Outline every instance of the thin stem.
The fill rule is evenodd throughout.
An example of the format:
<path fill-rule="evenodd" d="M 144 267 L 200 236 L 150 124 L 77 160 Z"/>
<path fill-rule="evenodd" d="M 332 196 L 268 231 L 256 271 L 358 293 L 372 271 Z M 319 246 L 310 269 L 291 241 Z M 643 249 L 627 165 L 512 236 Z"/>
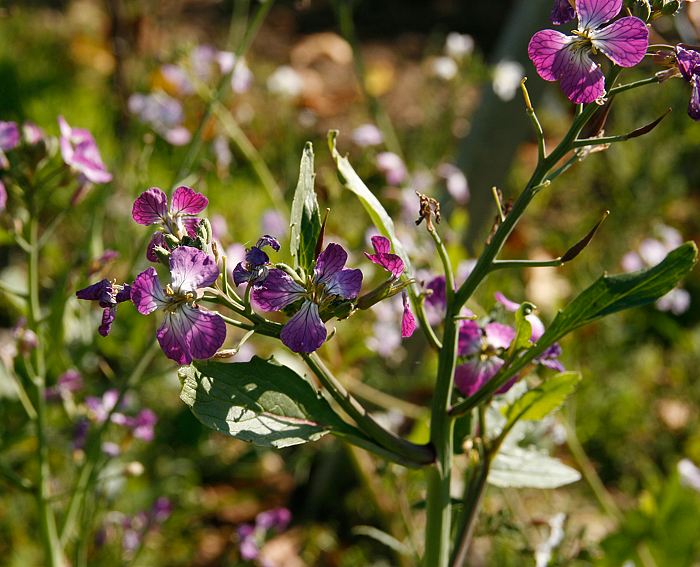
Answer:
<path fill-rule="evenodd" d="M 541 267 L 559 267 L 564 264 L 559 257 L 555 259 L 543 261 L 533 260 L 494 260 L 490 267 L 490 271 L 494 271 L 502 269 L 513 269 L 511 268 L 519 269 Z"/>
<path fill-rule="evenodd" d="M 614 87 L 608 91 L 608 96 L 613 96 L 625 91 L 634 89 L 642 86 L 659 83 L 660 82 L 660 78 L 654 75 L 645 79 L 640 80 L 615 87 Z"/>
<path fill-rule="evenodd" d="M 314 373 L 324 387 L 338 404 L 356 423 L 372 439 L 387 450 L 401 456 L 418 465 L 432 463 L 435 457 L 429 446 L 417 445 L 396 436 L 379 425 L 366 410 L 343 386 L 331 373 L 316 353 L 301 355 L 304 360 Z"/>
<path fill-rule="evenodd" d="M 425 310 L 425 295 L 418 295 L 414 302 L 414 308 L 419 322 L 419 326 L 423 332 L 429 345 L 434 349 L 438 351 L 442 348 L 442 344 L 428 320 L 426 311 Z"/>
<path fill-rule="evenodd" d="M 529 94 L 525 85 L 527 79 L 526 77 L 522 79 L 520 84 L 525 104 L 527 114 L 534 128 L 538 146 L 538 163 L 543 162 L 546 157 L 546 144 L 543 130 L 530 99 Z"/>
<path fill-rule="evenodd" d="M 451 303 L 454 295 L 455 287 L 455 281 L 452 266 L 447 251 L 441 238 L 434 226 L 430 226 L 427 230 L 434 241 L 438 254 L 442 263 L 446 281 L 446 302 Z"/>

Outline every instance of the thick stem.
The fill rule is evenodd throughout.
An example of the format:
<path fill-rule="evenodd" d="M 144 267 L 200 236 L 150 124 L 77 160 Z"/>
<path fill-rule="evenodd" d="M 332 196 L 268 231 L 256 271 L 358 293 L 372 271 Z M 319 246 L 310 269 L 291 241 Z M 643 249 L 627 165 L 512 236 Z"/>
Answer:
<path fill-rule="evenodd" d="M 28 313 L 28 328 L 34 332 L 38 339 L 36 348 L 33 350 L 32 381 L 35 387 L 36 398 L 35 402 L 37 439 L 38 443 L 37 456 L 39 468 L 39 478 L 37 484 L 37 502 L 40 520 L 40 531 L 45 553 L 46 564 L 51 567 L 60 567 L 64 565 L 64 555 L 59 541 L 54 514 L 50 504 L 50 473 L 47 433 L 47 417 L 44 348 L 44 341 L 39 328 L 39 322 L 41 318 L 39 292 L 39 229 L 38 220 L 33 214 L 29 222 L 29 244 L 28 283 L 29 290 Z"/>
<path fill-rule="evenodd" d="M 450 490 L 452 467 L 454 419 L 448 413 L 452 395 L 453 380 L 457 357 L 458 322 L 455 318 L 459 310 L 453 301 L 448 301 L 442 349 L 439 356 L 437 378 L 431 413 L 430 439 L 436 452 L 436 464 L 426 470 L 427 482 L 427 523 L 425 537 L 425 551 L 423 562 L 424 567 L 447 567 L 449 561 L 452 506 L 451 508 Z"/>

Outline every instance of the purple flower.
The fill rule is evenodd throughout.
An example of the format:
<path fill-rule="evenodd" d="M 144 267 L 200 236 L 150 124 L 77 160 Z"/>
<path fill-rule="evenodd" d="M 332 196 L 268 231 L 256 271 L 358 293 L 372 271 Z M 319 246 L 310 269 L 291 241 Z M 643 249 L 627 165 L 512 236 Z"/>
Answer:
<path fill-rule="evenodd" d="M 574 20 L 576 16 L 576 12 L 568 0 L 554 0 L 553 6 L 550 14 L 550 18 L 553 24 L 558 25 L 562 25 Z"/>
<path fill-rule="evenodd" d="M 56 384 L 52 387 L 46 390 L 46 399 L 53 400 L 68 396 L 82 389 L 84 384 L 81 374 L 76 369 L 69 369 L 58 377 Z"/>
<path fill-rule="evenodd" d="M 14 149 L 19 144 L 20 138 L 18 126 L 15 122 L 4 121 L 0 121 L 0 169 L 9 169 L 9 163 L 4 152 Z"/>
<path fill-rule="evenodd" d="M 683 78 L 691 84 L 691 95 L 688 107 L 688 113 L 691 118 L 695 120 L 700 120 L 700 52 L 695 50 L 677 46 L 676 49 L 676 58 L 679 70 Z"/>
<path fill-rule="evenodd" d="M 32 122 L 25 122 L 22 127 L 22 131 L 24 139 L 27 144 L 34 145 L 45 139 L 45 134 L 43 130 L 38 126 Z"/>
<path fill-rule="evenodd" d="M 317 258 L 313 274 L 305 286 L 295 280 L 285 272 L 279 269 L 270 270 L 266 279 L 254 287 L 252 294 L 253 301 L 264 311 L 278 311 L 298 301 L 302 301 L 301 306 L 291 319 L 284 325 L 280 335 L 282 342 L 294 352 L 309 353 L 318 349 L 326 339 L 327 333 L 320 311 L 338 299 L 351 300 L 358 296 L 362 282 L 362 272 L 357 269 L 344 269 L 348 254 L 340 245 L 331 243 Z"/>
<path fill-rule="evenodd" d="M 60 130 L 60 146 L 62 157 L 65 163 L 89 181 L 95 183 L 106 183 L 112 180 L 112 176 L 106 169 L 93 136 L 88 130 L 81 128 L 72 128 L 60 115 L 58 119 Z"/>
<path fill-rule="evenodd" d="M 138 117 L 140 121 L 150 126 L 169 143 L 175 146 L 186 145 L 192 137 L 188 129 L 183 126 L 184 115 L 181 103 L 177 100 L 164 93 L 159 92 L 145 95 L 140 93 L 133 94 L 129 97 L 128 104 L 129 111 Z"/>
<path fill-rule="evenodd" d="M 404 291 L 402 294 L 403 312 L 401 326 L 401 334 L 402 338 L 410 338 L 416 329 L 416 323 L 415 318 L 410 309 L 410 305 L 408 299 L 408 294 Z"/>
<path fill-rule="evenodd" d="M 247 250 L 243 261 L 238 263 L 233 270 L 233 277 L 235 285 L 238 286 L 245 282 L 255 283 L 264 280 L 268 272 L 269 257 L 262 249 L 268 246 L 279 252 L 280 245 L 277 239 L 268 235 L 264 235 L 257 241 L 256 245 Z"/>
<path fill-rule="evenodd" d="M 110 333 L 111 327 L 116 315 L 116 304 L 130 300 L 131 286 L 128 284 L 118 284 L 114 281 L 104 279 L 98 282 L 76 292 L 77 299 L 96 301 L 104 309 L 101 323 L 98 329 L 99 335 L 106 336 Z"/>
<path fill-rule="evenodd" d="M 259 558 L 260 551 L 271 531 L 281 532 L 285 530 L 291 520 L 291 512 L 286 508 L 276 508 L 259 513 L 256 517 L 255 524 L 244 524 L 240 526 L 237 531 L 239 539 L 239 552 L 243 560 L 248 561 L 252 561 Z"/>
<path fill-rule="evenodd" d="M 88 396 L 85 400 L 85 404 L 90 412 L 89 417 L 99 424 L 104 423 L 109 418 L 114 422 L 123 425 L 127 418 L 122 414 L 113 411 L 119 399 L 119 395 L 118 391 L 114 389 L 110 389 L 105 392 L 101 398 L 93 396 Z"/>
<path fill-rule="evenodd" d="M 219 277 L 219 270 L 214 260 L 201 250 L 187 246 L 179 246 L 171 253 L 169 263 L 171 275 L 171 283 L 164 290 L 153 266 L 139 274 L 132 285 L 131 298 L 140 314 L 147 315 L 159 309 L 165 312 L 164 320 L 157 332 L 157 339 L 163 351 L 167 356 L 181 365 L 188 364 L 194 359 L 204 359 L 212 357 L 223 343 L 226 337 L 226 326 L 221 316 L 198 307 L 195 303 L 200 289 L 212 285 Z"/>
<path fill-rule="evenodd" d="M 536 342 L 543 335 L 545 330 L 544 325 L 540 319 L 533 313 L 528 314 L 524 318 L 530 323 L 532 331 L 530 339 L 532 342 Z M 520 306 L 520 304 L 510 300 L 500 292 L 496 292 L 495 295 L 497 302 L 504 306 L 505 310 L 510 312 L 514 312 L 518 310 Z"/>
<path fill-rule="evenodd" d="M 644 57 L 648 44 L 648 30 L 645 23 L 640 19 L 632 16 L 621 18 L 604 27 L 603 25 L 618 15 L 622 8 L 622 0 L 576 0 L 576 14 L 578 18 L 578 28 L 571 37 L 551 29 L 538 31 L 532 38 L 528 47 L 528 53 L 539 75 L 547 81 L 559 81 L 563 91 L 573 103 L 591 103 L 605 94 L 604 75 L 598 64 L 591 60 L 589 55 L 600 51 L 614 63 L 623 67 L 631 67 L 639 63 Z"/>
<path fill-rule="evenodd" d="M 159 187 L 153 187 L 145 191 L 135 200 L 132 210 L 132 217 L 135 222 L 144 225 L 159 225 L 166 231 L 180 239 L 186 236 L 194 237 L 200 219 L 195 216 L 203 211 L 208 204 L 208 199 L 203 195 L 186 186 L 181 186 L 174 191 L 169 209 L 166 195 Z"/>
<path fill-rule="evenodd" d="M 376 156 L 376 163 L 377 167 L 384 175 L 387 182 L 391 185 L 398 185 L 406 179 L 407 175 L 407 169 L 402 159 L 397 154 L 390 152 L 382 152 Z"/>
<path fill-rule="evenodd" d="M 152 441 L 154 438 L 154 427 L 157 422 L 157 415 L 151 410 L 146 408 L 141 410 L 136 417 L 132 418 L 128 421 L 128 425 L 132 428 L 132 433 L 135 438 L 148 442 Z"/>
<path fill-rule="evenodd" d="M 373 124 L 363 124 L 353 130 L 351 136 L 354 143 L 361 147 L 366 147 L 380 145 L 383 141 L 383 136 L 381 131 Z"/>
<path fill-rule="evenodd" d="M 4 211 L 6 207 L 7 199 L 7 192 L 4 184 L 0 179 L 0 212 Z"/>
<path fill-rule="evenodd" d="M 390 252 L 391 248 L 391 244 L 388 238 L 377 235 L 371 238 L 372 245 L 375 250 L 375 254 L 364 253 L 367 258 L 374 263 L 382 267 L 390 273 L 393 278 L 398 278 L 404 272 L 404 264 L 399 256 Z"/>
<path fill-rule="evenodd" d="M 161 495 L 154 503 L 151 509 L 151 515 L 154 522 L 159 523 L 163 523 L 172 513 L 173 505 L 169 498 L 162 496 Z"/>

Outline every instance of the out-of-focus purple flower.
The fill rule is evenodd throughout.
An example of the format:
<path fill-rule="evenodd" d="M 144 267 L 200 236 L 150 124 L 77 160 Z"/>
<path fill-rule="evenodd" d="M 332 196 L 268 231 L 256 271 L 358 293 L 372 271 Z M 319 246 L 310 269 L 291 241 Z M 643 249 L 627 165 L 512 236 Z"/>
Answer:
<path fill-rule="evenodd" d="M 90 425 L 89 419 L 84 418 L 80 418 L 75 424 L 73 431 L 73 435 L 72 442 L 73 450 L 82 450 L 85 446 Z"/>
<path fill-rule="evenodd" d="M 104 441 L 101 446 L 102 452 L 106 455 L 113 458 L 119 456 L 121 452 L 121 450 L 118 444 L 110 441 Z"/>
<path fill-rule="evenodd" d="M 457 61 L 461 61 L 465 57 L 471 55 L 474 49 L 474 41 L 473 37 L 467 34 L 462 34 L 455 32 L 451 32 L 446 36 L 445 47 L 445 54 Z"/>
<path fill-rule="evenodd" d="M 140 314 L 147 315 L 157 310 L 164 310 L 164 320 L 157 332 L 157 339 L 163 351 L 167 356 L 181 365 L 188 364 L 194 359 L 207 359 L 214 355 L 226 339 L 226 326 L 220 315 L 203 309 L 195 305 L 200 289 L 212 285 L 219 276 L 219 270 L 214 260 L 201 250 L 187 246 L 179 246 L 171 253 L 169 263 L 171 275 L 171 284 L 164 290 L 154 268 L 150 267 L 138 275 L 132 286 L 131 298 Z"/>
<path fill-rule="evenodd" d="M 445 276 L 441 275 L 433 278 L 427 283 L 426 287 L 431 293 L 426 296 L 426 303 L 441 309 L 444 309 L 446 305 L 446 280 Z"/>
<path fill-rule="evenodd" d="M 69 369 L 59 376 L 55 385 L 46 389 L 46 399 L 53 400 L 72 395 L 72 394 L 81 390 L 84 384 L 83 382 L 82 375 L 75 369 Z"/>
<path fill-rule="evenodd" d="M 393 278 L 398 278 L 404 272 L 404 264 L 401 258 L 397 255 L 390 252 L 391 248 L 391 243 L 389 239 L 383 236 L 377 235 L 370 238 L 376 254 L 363 253 L 369 260 L 375 264 L 380 266 L 390 273 Z"/>
<path fill-rule="evenodd" d="M 691 460 L 684 458 L 679 461 L 677 467 L 681 484 L 685 486 L 689 487 L 698 492 L 700 492 L 700 469 Z"/>
<path fill-rule="evenodd" d="M 553 343 L 538 357 L 534 359 L 535 363 L 559 372 L 564 372 L 565 368 L 562 363 L 557 359 L 562 355 L 562 350 L 559 343 Z"/>
<path fill-rule="evenodd" d="M 191 138 L 191 133 L 183 125 L 184 115 L 181 103 L 177 100 L 162 92 L 148 94 L 136 93 L 130 96 L 128 102 L 129 111 L 138 117 L 140 121 L 148 125 L 169 143 L 176 146 L 188 144 Z"/>
<path fill-rule="evenodd" d="M 114 389 L 110 389 L 105 392 L 102 397 L 88 396 L 85 400 L 85 404 L 89 411 L 89 417 L 99 424 L 104 423 L 108 418 L 117 423 L 123 424 L 125 421 L 125 415 L 113 411 L 119 399 L 119 395 L 118 391 Z"/>
<path fill-rule="evenodd" d="M 220 242 L 223 238 L 228 235 L 228 225 L 226 219 L 222 215 L 218 214 L 213 214 L 209 219 L 211 225 L 213 238 Z"/>
<path fill-rule="evenodd" d="M 178 95 L 183 96 L 194 94 L 195 90 L 185 70 L 180 66 L 173 64 L 164 64 L 160 69 L 161 74 L 168 84 Z"/>
<path fill-rule="evenodd" d="M 233 277 L 235 285 L 238 286 L 245 282 L 258 283 L 264 280 L 268 273 L 269 257 L 262 249 L 269 246 L 276 251 L 280 251 L 280 245 L 276 238 L 269 235 L 264 235 L 257 241 L 256 245 L 247 250 L 244 261 L 238 263 L 233 270 Z"/>
<path fill-rule="evenodd" d="M 475 393 L 494 376 L 503 365 L 504 361 L 499 357 L 493 356 L 483 359 L 472 359 L 458 366 L 455 372 L 455 385 L 462 394 L 466 396 L 471 396 Z"/>
<path fill-rule="evenodd" d="M 287 508 L 281 507 L 263 511 L 256 516 L 256 526 L 268 530 L 285 531 L 291 520 L 291 513 Z"/>
<path fill-rule="evenodd" d="M 466 177 L 460 169 L 454 165 L 449 163 L 443 163 L 438 166 L 437 174 L 445 180 L 447 190 L 454 200 L 459 204 L 465 204 L 469 200 L 470 194 Z"/>
<path fill-rule="evenodd" d="M 289 66 L 284 65 L 277 68 L 267 79 L 267 89 L 273 94 L 287 98 L 294 99 L 300 96 L 303 90 L 303 80 L 299 73 Z"/>
<path fill-rule="evenodd" d="M 135 200 L 132 210 L 132 217 L 135 222 L 144 225 L 159 225 L 164 230 L 180 239 L 186 236 L 194 237 L 200 220 L 196 215 L 202 212 L 208 204 L 208 199 L 203 195 L 186 186 L 180 186 L 174 191 L 169 209 L 166 195 L 159 187 L 153 187 L 144 192 Z"/>
<path fill-rule="evenodd" d="M 330 243 L 317 259 L 312 276 L 305 287 L 279 268 L 270 270 L 265 280 L 255 286 L 252 293 L 252 300 L 264 311 L 278 311 L 298 301 L 303 301 L 297 313 L 284 325 L 280 335 L 282 342 L 294 352 L 307 353 L 317 350 L 326 339 L 327 332 L 319 311 L 337 299 L 352 300 L 358 297 L 362 282 L 362 272 L 357 269 L 343 269 L 349 255 L 339 244 Z"/>
<path fill-rule="evenodd" d="M 689 309 L 691 302 L 691 298 L 690 294 L 687 290 L 680 288 L 675 288 L 657 300 L 655 304 L 660 311 L 668 311 L 676 315 L 680 315 L 684 313 Z"/>
<path fill-rule="evenodd" d="M 114 260 L 119 257 L 119 253 L 115 250 L 107 249 L 97 258 L 91 261 L 88 270 L 88 275 L 92 275 L 98 272 L 104 268 L 108 264 Z"/>
<path fill-rule="evenodd" d="M 676 48 L 676 58 L 678 66 L 682 76 L 691 86 L 691 95 L 688 107 L 688 115 L 695 120 L 700 120 L 700 52 L 693 49 L 687 49 L 679 45 Z"/>
<path fill-rule="evenodd" d="M 248 561 L 252 561 L 259 558 L 261 549 L 271 532 L 281 532 L 285 530 L 291 521 L 291 512 L 286 508 L 276 508 L 259 513 L 256 517 L 255 524 L 244 524 L 240 526 L 237 531 L 239 539 L 239 552 L 243 560 Z"/>
<path fill-rule="evenodd" d="M 98 282 L 76 292 L 77 299 L 97 301 L 100 307 L 104 309 L 101 323 L 98 329 L 98 333 L 102 336 L 108 335 L 116 315 L 116 308 L 119 303 L 130 300 L 131 288 L 130 284 L 118 284 L 115 282 L 104 279 Z"/>
<path fill-rule="evenodd" d="M 277 211 L 273 209 L 268 209 L 262 214 L 261 227 L 263 233 L 275 236 L 278 238 L 285 234 L 288 227 L 288 224 L 284 217 Z"/>
<path fill-rule="evenodd" d="M 403 182 L 407 177 L 407 169 L 402 159 L 397 154 L 390 152 L 381 152 L 376 157 L 376 165 L 380 172 L 384 175 L 387 182 L 391 185 L 397 185 Z"/>
<path fill-rule="evenodd" d="M 72 128 L 63 117 L 59 116 L 58 120 L 60 129 L 60 146 L 62 157 L 65 163 L 84 177 L 89 181 L 95 183 L 106 183 L 112 180 L 112 176 L 106 169 L 93 136 L 88 130 L 81 128 Z"/>
<path fill-rule="evenodd" d="M 213 140 L 212 147 L 216 162 L 217 173 L 222 177 L 227 175 L 233 159 L 233 155 L 231 151 L 227 137 L 222 135 L 219 135 Z"/>
<path fill-rule="evenodd" d="M 162 523 L 169 518 L 172 513 L 173 509 L 173 505 L 170 499 L 161 495 L 154 503 L 151 509 L 151 516 L 156 523 Z"/>
<path fill-rule="evenodd" d="M 568 0 L 554 0 L 553 6 L 550 14 L 550 18 L 553 24 L 558 25 L 562 25 L 574 20 L 576 17 L 576 12 L 574 8 Z"/>
<path fill-rule="evenodd" d="M 45 134 L 43 130 L 35 124 L 31 122 L 25 122 L 22 126 L 22 132 L 24 140 L 27 144 L 32 145 L 36 144 L 45 139 Z"/>
<path fill-rule="evenodd" d="M 0 169 L 5 169 L 9 168 L 9 162 L 4 152 L 12 150 L 19 144 L 20 138 L 18 126 L 15 122 L 7 121 L 0 121 Z"/>
<path fill-rule="evenodd" d="M 361 125 L 353 130 L 351 136 L 353 142 L 360 147 L 367 147 L 379 145 L 383 143 L 383 133 L 373 124 L 368 124 Z"/>
<path fill-rule="evenodd" d="M 0 212 L 4 211 L 6 207 L 7 199 L 7 192 L 4 184 L 0 179 Z"/>
<path fill-rule="evenodd" d="M 536 342 L 545 333 L 544 325 L 540 319 L 533 313 L 531 313 L 524 318 L 531 324 L 532 332 L 530 339 L 531 341 Z M 496 292 L 495 295 L 496 301 L 505 307 L 506 311 L 513 312 L 517 311 L 520 306 L 520 304 L 510 300 L 500 292 Z"/>
<path fill-rule="evenodd" d="M 152 441 L 154 438 L 154 428 L 157 422 L 157 415 L 151 410 L 146 408 L 141 410 L 137 415 L 129 421 L 129 425 L 132 429 L 133 436 L 138 439 L 148 442 Z"/>
<path fill-rule="evenodd" d="M 26 318 L 20 317 L 12 329 L 12 334 L 16 341 L 17 348 L 22 355 L 27 355 L 38 346 L 38 338 L 35 332 L 28 328 Z"/>
<path fill-rule="evenodd" d="M 633 67 L 642 60 L 647 50 L 649 33 L 645 23 L 641 19 L 631 16 L 621 18 L 606 26 L 603 26 L 618 15 L 622 8 L 623 0 L 575 0 L 575 11 L 578 18 L 578 28 L 571 37 L 551 29 L 539 31 L 532 38 L 528 47 L 528 53 L 539 75 L 546 81 L 560 81 L 560 86 L 567 97 L 574 103 L 591 103 L 605 94 L 604 75 L 598 64 L 593 61 L 589 55 L 600 51 L 615 64 L 624 67 Z"/>

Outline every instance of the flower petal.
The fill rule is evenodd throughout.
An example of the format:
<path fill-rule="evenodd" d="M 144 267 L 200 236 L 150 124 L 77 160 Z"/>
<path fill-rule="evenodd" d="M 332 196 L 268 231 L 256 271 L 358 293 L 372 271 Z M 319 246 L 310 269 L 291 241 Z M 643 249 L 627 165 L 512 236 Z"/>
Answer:
<path fill-rule="evenodd" d="M 256 243 L 256 247 L 260 249 L 264 248 L 266 246 L 270 246 L 273 250 L 278 251 L 280 250 L 280 244 L 277 238 L 266 234 L 261 237 Z"/>
<path fill-rule="evenodd" d="M 591 103 L 605 94 L 604 76 L 599 66 L 590 59 L 586 50 L 580 49 L 574 51 L 567 49 L 560 52 L 555 63 L 555 69 L 559 78 L 561 88 L 569 100 L 575 103 Z"/>
<path fill-rule="evenodd" d="M 131 296 L 131 285 L 125 283 L 121 288 L 116 294 L 115 299 L 117 303 L 119 303 L 130 300 Z"/>
<path fill-rule="evenodd" d="M 455 385 L 463 395 L 470 396 L 477 392 L 481 387 L 493 377 L 504 364 L 503 360 L 497 357 L 492 357 L 485 360 L 471 360 L 464 364 L 457 366 L 455 373 Z"/>
<path fill-rule="evenodd" d="M 328 281 L 331 276 L 343 269 L 348 257 L 347 252 L 339 244 L 331 243 L 318 256 L 314 270 L 315 274 L 315 279 L 317 283 L 324 283 Z"/>
<path fill-rule="evenodd" d="M 19 128 L 15 122 L 7 121 L 0 121 L 0 150 L 7 151 L 14 149 L 19 144 L 20 138 Z"/>
<path fill-rule="evenodd" d="M 382 267 L 391 273 L 393 277 L 398 278 L 403 272 L 404 268 L 404 264 L 401 258 L 395 254 L 387 253 L 370 254 L 365 251 L 365 256 L 372 262 Z"/>
<path fill-rule="evenodd" d="M 463 320 L 459 330 L 458 343 L 458 354 L 461 356 L 469 356 L 477 353 L 481 351 L 481 346 L 483 333 L 479 325 L 474 320 Z"/>
<path fill-rule="evenodd" d="M 191 188 L 186 186 L 180 186 L 174 191 L 170 208 L 171 214 L 187 214 L 194 215 L 199 213 L 205 209 L 208 204 L 208 199 L 202 194 L 195 191 Z"/>
<path fill-rule="evenodd" d="M 185 217 L 179 219 L 182 224 L 186 228 L 187 233 L 190 237 L 195 238 L 196 236 L 198 227 L 201 220 L 200 218 L 192 217 Z"/>
<path fill-rule="evenodd" d="M 644 58 L 648 45 L 649 31 L 646 25 L 641 19 L 634 17 L 624 17 L 601 29 L 590 33 L 593 47 L 601 51 L 616 64 L 625 67 L 631 67 L 637 64 Z"/>
<path fill-rule="evenodd" d="M 100 326 L 98 328 L 98 332 L 101 336 L 106 337 L 109 333 L 116 314 L 116 307 L 109 307 L 104 309 L 102 317 Z"/>
<path fill-rule="evenodd" d="M 181 365 L 190 363 L 194 359 L 204 359 L 212 357 L 223 343 L 226 337 L 226 329 L 225 322 L 218 314 L 184 305 L 179 309 L 166 315 L 163 323 L 157 332 L 157 339 L 164 353 L 170 358 Z"/>
<path fill-rule="evenodd" d="M 537 342 L 545 332 L 545 328 L 543 322 L 535 315 L 531 313 L 524 318 L 530 323 L 531 327 L 531 335 L 530 340 L 533 342 Z"/>
<path fill-rule="evenodd" d="M 280 334 L 280 337 L 283 343 L 294 352 L 301 353 L 311 353 L 318 349 L 326 339 L 327 331 L 320 317 L 317 304 L 307 300 L 303 304 L 301 308 L 285 325 Z"/>
<path fill-rule="evenodd" d="M 148 315 L 157 309 L 166 305 L 167 300 L 154 267 L 149 267 L 138 275 L 131 287 L 131 299 L 136 307 L 138 312 L 144 315 Z"/>
<path fill-rule="evenodd" d="M 376 235 L 371 238 L 371 241 L 376 253 L 390 253 L 391 249 L 391 244 L 389 239 L 380 235 Z"/>
<path fill-rule="evenodd" d="M 325 279 L 326 285 L 325 289 L 326 293 L 338 296 L 347 299 L 355 299 L 359 294 L 361 288 L 363 275 L 360 269 L 344 269 L 335 273 L 329 278 Z"/>
<path fill-rule="evenodd" d="M 435 276 L 425 287 L 433 293 L 426 296 L 426 303 L 435 307 L 444 308 L 446 304 L 446 280 L 445 276 Z"/>
<path fill-rule="evenodd" d="M 696 51 L 697 50 L 686 49 L 680 46 L 676 46 L 676 56 L 678 67 L 683 77 L 686 81 L 690 81 L 696 68 L 700 66 L 700 52 Z"/>
<path fill-rule="evenodd" d="M 496 301 L 502 305 L 506 311 L 513 312 L 517 311 L 520 306 L 520 304 L 513 301 L 507 298 L 504 294 L 500 292 L 496 292 L 495 297 Z"/>
<path fill-rule="evenodd" d="M 550 14 L 550 18 L 553 24 L 558 25 L 563 25 L 575 19 L 576 13 L 574 9 L 568 1 L 569 0 L 555 0 Z"/>
<path fill-rule="evenodd" d="M 688 108 L 688 113 L 691 118 L 695 120 L 700 120 L 700 75 L 694 74 L 690 82 L 692 88 Z"/>
<path fill-rule="evenodd" d="M 162 232 L 158 231 L 153 234 L 149 243 L 147 247 L 146 256 L 147 259 L 152 262 L 158 262 L 159 259 L 155 251 L 156 246 L 161 247 L 167 250 L 169 248 L 166 243 L 166 241 Z"/>
<path fill-rule="evenodd" d="M 194 292 L 199 289 L 210 285 L 214 283 L 218 277 L 220 272 L 215 260 L 204 252 L 196 248 L 187 246 L 181 246 L 174 249 L 170 256 L 170 268 L 172 280 L 172 287 L 177 292 Z"/>
<path fill-rule="evenodd" d="M 547 29 L 535 33 L 528 44 L 528 55 L 541 78 L 548 81 L 554 81 L 560 78 L 557 72 L 558 66 L 556 65 L 558 57 L 561 51 L 567 48 L 575 38 L 566 35 L 555 30 Z"/>
<path fill-rule="evenodd" d="M 98 301 L 101 307 L 109 307 L 117 303 L 112 295 L 112 286 L 108 279 L 104 279 L 76 292 L 77 299 Z"/>
<path fill-rule="evenodd" d="M 163 191 L 155 186 L 142 193 L 135 201 L 132 210 L 132 219 L 139 224 L 146 225 L 161 223 L 167 214 L 167 197 Z"/>
<path fill-rule="evenodd" d="M 252 299 L 261 310 L 268 311 L 275 311 L 280 310 L 302 297 L 305 292 L 304 288 L 293 280 L 290 276 L 280 269 L 271 269 L 265 280 L 254 288 L 251 295 Z"/>
<path fill-rule="evenodd" d="M 411 311 L 407 293 L 403 292 L 402 294 L 403 308 L 403 312 L 401 326 L 401 334 L 402 338 L 407 338 L 412 336 L 416 328 L 416 323 L 415 318 Z"/>
<path fill-rule="evenodd" d="M 596 29 L 619 14 L 622 8 L 622 0 L 576 0 L 575 5 L 579 20 L 579 30 L 590 29 Z"/>
<path fill-rule="evenodd" d="M 491 322 L 484 327 L 487 344 L 496 349 L 501 348 L 505 349 L 508 348 L 515 337 L 516 333 L 514 328 L 507 325 L 496 322 Z"/>

